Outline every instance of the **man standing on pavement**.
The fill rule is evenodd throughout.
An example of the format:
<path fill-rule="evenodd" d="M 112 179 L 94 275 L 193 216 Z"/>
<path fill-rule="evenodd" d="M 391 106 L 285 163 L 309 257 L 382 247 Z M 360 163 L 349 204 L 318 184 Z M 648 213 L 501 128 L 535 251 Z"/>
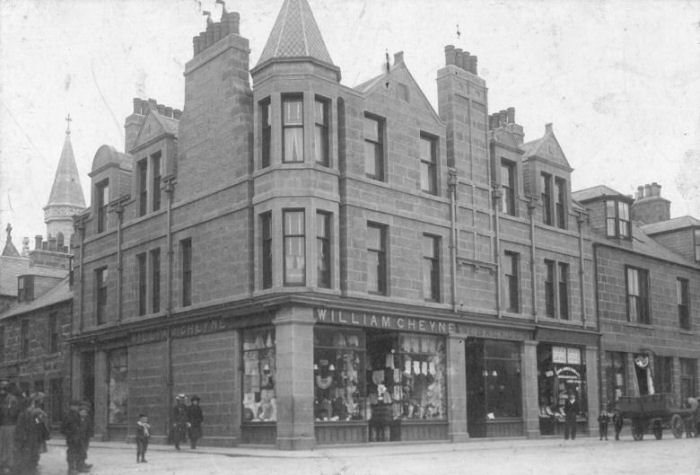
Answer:
<path fill-rule="evenodd" d="M 203 415 L 202 410 L 199 404 L 201 399 L 196 395 L 191 398 L 191 404 L 188 408 L 188 437 L 189 435 L 191 449 L 197 449 L 197 440 L 202 437 L 202 431 Z"/>
<path fill-rule="evenodd" d="M 173 429 L 173 439 L 176 450 L 180 450 L 180 443 L 185 440 L 187 429 L 189 424 L 188 419 L 188 413 L 187 408 L 184 403 L 185 401 L 185 394 L 179 394 L 176 398 L 176 404 L 173 410 L 172 417 Z"/>
<path fill-rule="evenodd" d="M 66 436 L 67 453 L 68 471 L 69 475 L 74 475 L 78 473 L 86 473 L 90 471 L 91 465 L 84 463 L 87 456 L 86 452 L 87 448 L 86 443 L 89 438 L 90 432 L 89 421 L 87 417 L 87 408 L 78 401 L 71 401 L 68 414 L 65 417 L 61 426 L 61 432 Z"/>
<path fill-rule="evenodd" d="M 14 438 L 16 422 L 20 411 L 20 400 L 12 393 L 9 381 L 4 379 L 0 381 L 0 473 L 8 473 L 13 469 L 15 461 L 15 443 Z"/>
<path fill-rule="evenodd" d="M 564 430 L 565 440 L 569 440 L 570 435 L 572 440 L 575 440 L 576 434 L 576 420 L 577 416 L 580 411 L 580 405 L 576 399 L 576 395 L 573 392 L 569 394 L 568 398 L 565 402 L 564 408 L 565 418 L 565 426 Z"/>

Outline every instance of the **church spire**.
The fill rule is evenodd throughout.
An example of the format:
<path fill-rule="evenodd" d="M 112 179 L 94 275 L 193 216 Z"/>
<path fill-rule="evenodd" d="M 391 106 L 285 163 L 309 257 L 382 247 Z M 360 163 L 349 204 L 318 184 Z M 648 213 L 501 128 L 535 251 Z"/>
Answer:
<path fill-rule="evenodd" d="M 276 21 L 258 62 L 252 73 L 275 60 L 308 60 L 319 63 L 336 71 L 339 78 L 340 74 L 339 68 L 335 66 L 329 54 L 320 31 L 307 0 L 284 0 Z"/>
<path fill-rule="evenodd" d="M 11 234 L 12 228 L 11 224 L 8 223 L 6 230 L 7 235 L 6 239 L 5 246 L 1 255 L 5 257 L 21 257 L 15 246 L 13 245 L 12 240 Z"/>
<path fill-rule="evenodd" d="M 69 115 L 65 118 L 67 125 L 65 139 L 48 202 L 44 209 L 48 235 L 58 237 L 60 232 L 67 241 L 72 233 L 72 215 L 81 212 L 85 207 L 85 201 L 76 164 L 70 137 L 70 124 L 72 120 Z"/>

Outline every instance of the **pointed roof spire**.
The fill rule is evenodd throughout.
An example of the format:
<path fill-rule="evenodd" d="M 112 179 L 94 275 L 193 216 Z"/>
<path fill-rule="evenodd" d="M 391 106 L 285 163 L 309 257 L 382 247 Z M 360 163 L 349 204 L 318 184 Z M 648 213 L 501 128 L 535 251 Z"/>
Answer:
<path fill-rule="evenodd" d="M 285 0 L 255 69 L 259 69 L 261 65 L 273 59 L 294 58 L 294 59 L 307 58 L 320 62 L 337 70 L 329 54 L 319 29 L 307 0 Z"/>
<path fill-rule="evenodd" d="M 70 114 L 66 117 L 67 125 L 66 135 L 63 147 L 47 207 L 54 205 L 66 205 L 85 208 L 85 201 L 83 191 L 81 186 L 70 138 Z"/>
<path fill-rule="evenodd" d="M 12 240 L 11 234 L 12 228 L 11 224 L 8 223 L 6 230 L 7 235 L 4 250 L 3 248 L 2 256 L 7 257 L 21 257 L 15 246 L 13 245 Z"/>

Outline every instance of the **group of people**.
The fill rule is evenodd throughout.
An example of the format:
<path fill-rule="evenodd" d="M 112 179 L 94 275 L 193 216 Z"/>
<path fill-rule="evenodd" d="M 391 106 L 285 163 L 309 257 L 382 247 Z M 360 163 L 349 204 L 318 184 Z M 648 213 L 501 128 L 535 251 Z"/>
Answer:
<path fill-rule="evenodd" d="M 172 428 L 172 439 L 176 450 L 180 450 L 180 444 L 188 438 L 190 442 L 191 449 L 197 449 L 197 442 L 202 436 L 203 413 L 199 404 L 201 399 L 196 395 L 188 398 L 185 394 L 179 394 L 176 398 L 176 403 L 173 409 L 172 416 L 173 427 Z M 187 403 L 189 398 L 189 404 Z"/>
<path fill-rule="evenodd" d="M 0 473 L 10 473 L 20 475 L 28 475 L 36 473 L 41 452 L 46 452 L 46 441 L 49 437 L 49 432 L 47 416 L 43 408 L 44 394 L 40 392 L 30 393 L 22 392 L 13 384 L 6 380 L 0 380 Z"/>

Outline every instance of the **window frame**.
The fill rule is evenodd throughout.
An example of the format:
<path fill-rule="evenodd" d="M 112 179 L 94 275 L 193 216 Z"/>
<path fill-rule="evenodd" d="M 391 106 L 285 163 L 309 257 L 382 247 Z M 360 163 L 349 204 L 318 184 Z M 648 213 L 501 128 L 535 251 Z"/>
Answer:
<path fill-rule="evenodd" d="M 625 200 L 618 198 L 605 198 L 605 216 L 606 228 L 605 226 L 606 237 L 609 237 L 630 240 L 631 236 L 630 204 Z M 622 213 L 621 207 L 625 206 L 627 218 L 625 219 L 621 217 Z M 610 203 L 614 211 L 614 216 L 611 215 Z M 611 233 L 611 224 L 613 227 L 615 233 Z"/>
<path fill-rule="evenodd" d="M 109 199 L 109 179 L 106 178 L 95 184 L 95 188 L 96 228 L 97 233 L 101 233 L 107 230 L 107 210 Z"/>
<path fill-rule="evenodd" d="M 108 297 L 107 289 L 108 269 L 106 265 L 95 270 L 95 298 L 96 310 L 95 314 L 96 318 L 96 324 L 99 325 L 106 323 L 106 313 Z"/>
<path fill-rule="evenodd" d="M 507 294 L 506 311 L 513 313 L 520 313 L 520 291 L 519 287 L 520 275 L 520 254 L 516 252 L 508 250 L 504 250 L 504 256 L 510 265 L 506 267 L 511 268 L 509 269 L 504 268 L 503 274 L 508 292 Z"/>
<path fill-rule="evenodd" d="M 182 298 L 181 302 L 183 307 L 186 307 L 192 305 L 192 261 L 193 255 L 192 238 L 181 239 L 180 242 L 181 269 L 182 281 Z"/>
<path fill-rule="evenodd" d="M 330 106 L 331 102 L 329 99 L 319 96 L 315 96 L 314 101 L 314 159 L 316 163 L 322 166 L 329 167 L 331 163 L 330 158 Z M 318 109 L 319 103 L 321 106 L 321 122 L 319 122 Z M 319 145 L 319 138 L 321 143 Z M 320 160 L 319 153 L 321 154 Z"/>
<path fill-rule="evenodd" d="M 680 375 L 680 385 L 681 401 L 686 401 L 688 397 L 697 395 L 698 386 L 697 381 L 697 359 L 679 357 Z"/>
<path fill-rule="evenodd" d="M 266 168 L 270 166 L 271 162 L 272 120 L 271 97 L 267 97 L 259 102 L 261 133 L 261 168 Z"/>
<path fill-rule="evenodd" d="M 332 220 L 332 214 L 325 211 L 317 210 L 316 215 L 317 271 L 317 286 L 321 288 L 332 288 L 331 250 L 332 238 L 331 228 Z M 323 224 L 319 224 L 319 220 L 323 220 Z M 322 235 L 319 231 L 323 231 Z"/>
<path fill-rule="evenodd" d="M 151 155 L 151 172 L 152 178 L 151 182 L 152 190 L 152 194 L 151 207 L 153 212 L 160 210 L 161 204 L 161 193 L 160 186 L 162 177 L 161 172 L 161 167 L 162 163 L 161 156 L 161 151 L 157 151 Z"/>
<path fill-rule="evenodd" d="M 272 288 L 273 284 L 273 249 L 272 245 L 273 241 L 272 226 L 272 213 L 270 211 L 260 214 L 261 251 L 261 275 L 262 281 L 261 283 L 262 289 Z"/>
<path fill-rule="evenodd" d="M 306 214 L 305 209 L 301 208 L 282 209 L 282 222 L 283 266 L 283 286 L 302 286 L 306 285 L 306 256 Z M 303 268 L 301 273 L 301 277 L 299 281 L 294 281 L 288 273 L 289 271 L 287 264 L 288 257 L 287 248 L 287 243 L 301 238 L 302 246 L 301 244 L 302 256 L 301 254 Z M 301 224 L 301 232 L 295 234 L 287 229 L 287 215 L 300 213 L 302 221 Z"/>
<path fill-rule="evenodd" d="M 648 270 L 632 266 L 625 266 L 626 295 L 627 307 L 627 321 L 633 323 L 647 325 L 651 325 L 651 310 L 649 290 L 649 274 Z M 639 295 L 631 294 L 630 281 L 630 271 L 636 272 L 637 277 L 637 281 L 636 285 Z M 635 319 L 632 319 L 632 297 L 637 303 L 633 306 L 637 309 Z"/>
<path fill-rule="evenodd" d="M 517 216 L 516 197 L 516 174 L 517 167 L 515 162 L 502 157 L 500 164 L 500 177 L 502 194 L 501 201 L 501 212 L 511 216 Z M 504 178 L 504 171 L 507 171 L 507 184 Z"/>
<path fill-rule="evenodd" d="M 365 111 L 363 119 L 363 140 L 365 145 L 364 152 L 364 168 L 365 176 L 371 179 L 384 182 L 386 181 L 386 161 L 385 136 L 386 122 L 384 118 Z M 367 121 L 372 121 L 376 124 L 377 130 L 377 139 L 373 140 L 367 137 Z M 368 158 L 367 151 L 369 147 L 371 143 L 373 147 L 373 163 L 374 173 L 368 173 Z"/>
<path fill-rule="evenodd" d="M 557 287 L 558 297 L 558 302 L 559 318 L 563 320 L 570 320 L 569 277 L 569 264 L 564 262 L 558 262 L 557 265 L 558 283 Z"/>
<path fill-rule="evenodd" d="M 545 267 L 545 278 L 544 282 L 545 298 L 545 315 L 552 319 L 556 318 L 556 290 L 555 286 L 556 276 L 556 261 L 549 259 L 544 259 Z"/>
<path fill-rule="evenodd" d="M 424 300 L 432 302 L 441 302 L 440 273 L 440 258 L 441 236 L 424 233 L 422 237 L 423 271 L 423 294 Z M 427 255 L 426 251 L 430 246 L 431 255 Z"/>
<path fill-rule="evenodd" d="M 541 198 L 543 214 L 543 224 L 551 226 L 554 224 L 552 206 L 553 202 L 552 195 L 553 191 L 552 186 L 552 175 L 542 171 L 540 174 Z"/>
<path fill-rule="evenodd" d="M 139 217 L 146 215 L 148 211 L 148 158 L 143 158 L 137 162 L 137 193 L 139 204 Z"/>
<path fill-rule="evenodd" d="M 151 309 L 152 313 L 156 313 L 160 311 L 160 298 L 161 276 L 161 257 L 160 248 L 150 250 L 149 254 L 151 267 Z"/>
<path fill-rule="evenodd" d="M 689 284 L 689 280 L 684 278 L 678 277 L 676 280 L 676 293 L 678 310 L 679 324 L 680 328 L 684 330 L 689 330 L 691 329 Z"/>
<path fill-rule="evenodd" d="M 300 93 L 295 93 L 291 94 L 286 94 L 282 95 L 282 115 L 281 120 L 282 124 L 282 163 L 303 163 L 304 161 L 305 150 L 304 125 L 304 96 Z M 287 130 L 295 130 L 297 133 L 299 128 L 301 131 L 301 141 L 300 156 L 295 159 L 288 159 L 287 154 Z M 300 122 L 287 122 L 286 105 L 289 103 L 299 103 L 301 108 L 300 113 Z"/>
<path fill-rule="evenodd" d="M 438 161 L 437 157 L 438 151 L 438 138 L 433 135 L 421 131 L 419 139 L 420 181 L 421 191 L 433 195 L 438 195 Z M 423 155 L 425 143 L 428 143 L 429 157 Z"/>
<path fill-rule="evenodd" d="M 554 177 L 554 195 L 555 223 L 556 227 L 563 229 L 567 229 L 567 210 L 567 182 L 564 178 L 558 177 Z"/>
<path fill-rule="evenodd" d="M 137 276 L 137 315 L 140 316 L 146 315 L 147 311 L 147 254 L 144 252 L 136 255 Z"/>
<path fill-rule="evenodd" d="M 369 257 L 371 255 L 376 255 L 377 275 L 376 289 L 370 289 L 369 272 L 367 282 L 368 286 L 367 289 L 368 293 L 376 295 L 388 295 L 387 248 L 387 226 L 379 223 L 369 221 L 367 224 L 367 235 L 369 235 L 369 228 L 376 229 L 379 234 L 379 245 L 376 249 L 370 246 L 369 241 L 367 244 L 367 260 L 368 270 L 371 263 Z"/>
<path fill-rule="evenodd" d="M 59 350 L 59 326 L 58 313 L 55 311 L 50 312 L 47 324 L 48 348 L 48 354 L 56 354 Z"/>

